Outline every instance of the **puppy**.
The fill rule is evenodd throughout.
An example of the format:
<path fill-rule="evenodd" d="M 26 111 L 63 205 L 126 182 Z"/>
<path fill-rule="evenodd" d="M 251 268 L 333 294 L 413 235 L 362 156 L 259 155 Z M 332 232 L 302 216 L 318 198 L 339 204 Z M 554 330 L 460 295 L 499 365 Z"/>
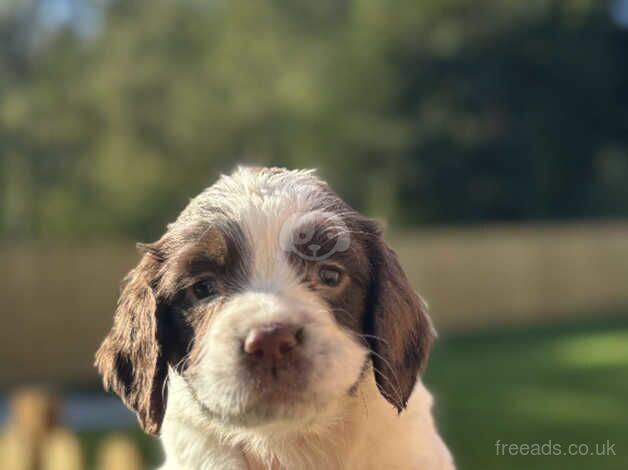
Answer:
<path fill-rule="evenodd" d="M 417 376 L 427 360 L 434 333 L 424 302 L 412 289 L 393 251 L 384 242 L 379 224 L 358 214 L 311 172 L 269 168 L 239 168 L 194 198 L 158 242 L 140 246 L 143 254 L 138 266 L 126 276 L 112 328 L 95 357 L 106 388 L 115 392 L 137 415 L 144 431 L 161 437 L 166 457 L 164 469 L 382 470 L 438 470 L 455 468 L 449 452 L 438 434 L 431 415 L 432 398 Z"/>

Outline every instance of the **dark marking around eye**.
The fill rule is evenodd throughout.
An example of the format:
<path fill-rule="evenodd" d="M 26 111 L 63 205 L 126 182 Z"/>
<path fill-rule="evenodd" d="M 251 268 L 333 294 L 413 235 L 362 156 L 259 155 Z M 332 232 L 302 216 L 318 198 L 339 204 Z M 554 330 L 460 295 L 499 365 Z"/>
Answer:
<path fill-rule="evenodd" d="M 191 288 L 192 293 L 194 297 L 198 300 L 204 300 L 213 297 L 217 294 L 217 290 L 214 281 L 210 280 L 203 280 L 194 284 Z"/>
<path fill-rule="evenodd" d="M 338 268 L 332 267 L 324 267 L 320 269 L 319 274 L 320 281 L 326 286 L 333 287 L 337 286 L 340 282 L 342 274 Z"/>

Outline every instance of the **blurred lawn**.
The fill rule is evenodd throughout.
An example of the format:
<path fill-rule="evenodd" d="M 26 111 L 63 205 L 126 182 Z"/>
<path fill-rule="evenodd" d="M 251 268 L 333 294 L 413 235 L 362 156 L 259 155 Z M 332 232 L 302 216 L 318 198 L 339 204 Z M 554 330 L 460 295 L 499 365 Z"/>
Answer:
<path fill-rule="evenodd" d="M 537 327 L 523 330 L 502 330 L 441 338 L 438 342 L 424 380 L 436 395 L 436 413 L 440 428 L 454 453 L 459 469 L 554 470 L 558 468 L 609 470 L 625 470 L 628 466 L 628 318 L 617 317 L 601 321 Z M 497 456 L 495 443 L 499 440 L 506 444 L 543 444 L 550 441 L 561 445 L 564 451 L 571 444 L 587 443 L 595 452 L 595 444 L 609 442 L 615 443 L 616 456 Z M 156 441 L 138 432 L 128 433 L 138 441 L 152 469 L 159 460 L 160 451 Z M 88 459 L 92 463 L 96 447 L 105 434 L 86 432 L 83 436 Z"/>
<path fill-rule="evenodd" d="M 424 380 L 437 396 L 436 414 L 440 427 L 455 456 L 459 469 L 554 470 L 558 468 L 620 470 L 628 469 L 628 318 L 617 318 L 601 322 L 540 327 L 524 330 L 468 334 L 439 340 Z M 617 456 L 514 456 L 497 456 L 495 443 L 499 440 L 503 443 L 529 444 L 551 442 L 561 445 L 564 451 L 572 443 L 587 443 L 594 452 L 596 443 L 614 442 Z"/>

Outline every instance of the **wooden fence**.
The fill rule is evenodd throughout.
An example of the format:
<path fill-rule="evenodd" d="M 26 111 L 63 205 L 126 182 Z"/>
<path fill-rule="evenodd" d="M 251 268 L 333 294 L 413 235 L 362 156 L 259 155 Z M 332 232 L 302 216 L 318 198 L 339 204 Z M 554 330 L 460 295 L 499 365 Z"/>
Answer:
<path fill-rule="evenodd" d="M 481 329 L 498 325 L 529 324 L 578 317 L 595 316 L 628 311 L 628 224 L 616 224 L 515 227 L 490 227 L 465 230 L 436 230 L 396 237 L 393 243 L 415 288 L 427 298 L 437 324 L 443 331 Z"/>
<path fill-rule="evenodd" d="M 525 324 L 573 315 L 598 315 L 628 306 L 628 223 L 521 227 L 488 227 L 473 229 L 433 229 L 390 236 L 391 244 L 396 248 L 413 284 L 429 300 L 436 325 L 442 331 L 485 328 L 500 324 Z M 132 242 L 127 243 L 82 245 L 0 244 L 0 307 L 3 317 L 9 319 L 0 330 L 0 385 L 36 380 L 69 383 L 95 383 L 96 377 L 92 364 L 94 351 L 110 326 L 120 279 L 138 260 Z"/>

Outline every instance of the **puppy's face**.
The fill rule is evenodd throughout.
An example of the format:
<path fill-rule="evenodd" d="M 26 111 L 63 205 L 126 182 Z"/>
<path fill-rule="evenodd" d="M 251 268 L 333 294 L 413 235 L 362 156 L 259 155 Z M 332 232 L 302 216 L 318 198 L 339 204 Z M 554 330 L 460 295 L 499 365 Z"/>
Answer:
<path fill-rule="evenodd" d="M 113 389 L 138 415 L 147 433 L 158 433 L 166 406 L 168 368 L 179 375 L 208 418 L 237 426 L 252 427 L 273 422 L 303 421 L 355 392 L 366 373 L 373 373 L 383 397 L 401 411 L 405 406 L 421 366 L 425 362 L 432 338 L 432 329 L 423 304 L 410 287 L 393 252 L 385 244 L 375 223 L 358 215 L 311 173 L 269 169 L 241 169 L 230 177 L 224 177 L 192 202 L 158 242 L 147 246 L 139 266 L 129 274 L 118 305 L 112 330 L 97 353 L 97 364 L 108 388 Z"/>

